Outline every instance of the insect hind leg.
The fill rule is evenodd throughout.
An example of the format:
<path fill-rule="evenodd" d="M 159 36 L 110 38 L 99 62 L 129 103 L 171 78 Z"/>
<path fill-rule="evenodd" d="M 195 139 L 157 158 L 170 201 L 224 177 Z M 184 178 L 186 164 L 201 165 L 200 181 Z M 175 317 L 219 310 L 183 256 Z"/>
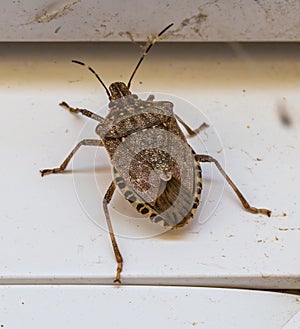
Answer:
<path fill-rule="evenodd" d="M 269 217 L 271 216 L 271 211 L 267 209 L 263 208 L 258 208 L 251 206 L 250 205 L 242 194 L 237 187 L 226 173 L 218 161 L 212 157 L 208 155 L 196 154 L 198 155 L 195 155 L 196 160 L 200 162 L 209 162 L 214 163 L 219 171 L 226 180 L 228 183 L 232 188 L 240 200 L 244 208 L 248 211 L 252 213 L 257 214 L 259 213 L 265 215 Z"/>
<path fill-rule="evenodd" d="M 117 265 L 116 274 L 114 282 L 121 283 L 121 282 L 120 278 L 123 266 L 123 259 L 121 254 L 114 234 L 112 225 L 108 209 L 108 204 L 109 204 L 111 200 L 116 187 L 114 182 L 112 182 L 107 191 L 104 197 L 103 202 L 103 207 L 105 215 L 110 236 L 116 261 L 117 261 Z"/>

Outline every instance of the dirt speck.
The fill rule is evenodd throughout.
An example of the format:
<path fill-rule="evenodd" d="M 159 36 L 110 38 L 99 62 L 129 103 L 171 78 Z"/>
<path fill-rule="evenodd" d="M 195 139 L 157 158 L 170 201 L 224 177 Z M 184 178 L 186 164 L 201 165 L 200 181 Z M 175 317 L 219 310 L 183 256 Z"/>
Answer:
<path fill-rule="evenodd" d="M 58 33 L 62 26 L 60 26 L 56 28 L 54 32 L 56 35 Z"/>
<path fill-rule="evenodd" d="M 281 217 L 286 217 L 287 215 L 288 214 L 284 212 L 282 213 L 276 214 L 271 217 L 274 217 L 276 218 Z"/>

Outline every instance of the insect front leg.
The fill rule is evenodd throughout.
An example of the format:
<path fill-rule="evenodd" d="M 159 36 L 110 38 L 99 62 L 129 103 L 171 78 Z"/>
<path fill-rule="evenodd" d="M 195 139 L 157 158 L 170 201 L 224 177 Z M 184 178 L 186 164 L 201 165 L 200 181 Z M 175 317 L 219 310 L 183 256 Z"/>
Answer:
<path fill-rule="evenodd" d="M 205 123 L 205 122 L 201 124 L 198 128 L 194 130 L 189 127 L 178 115 L 175 115 L 176 119 L 181 123 L 186 130 L 189 136 L 194 136 L 198 134 L 205 129 L 209 127 L 209 125 Z"/>
<path fill-rule="evenodd" d="M 104 197 L 103 202 L 103 207 L 105 214 L 106 219 L 109 232 L 116 260 L 118 265 L 117 266 L 116 274 L 114 282 L 116 282 L 121 283 L 120 276 L 122 271 L 123 265 L 123 259 L 118 247 L 118 245 L 114 234 L 112 225 L 108 209 L 108 205 L 111 200 L 116 187 L 114 182 L 112 182 L 107 191 Z"/>
<path fill-rule="evenodd" d="M 267 215 L 269 218 L 271 215 L 271 211 L 267 209 L 262 208 L 258 208 L 250 206 L 250 205 L 242 194 L 237 187 L 226 173 L 218 161 L 212 157 L 208 155 L 204 155 L 199 154 L 195 155 L 196 160 L 200 162 L 210 162 L 214 163 L 220 172 L 234 191 L 240 200 L 244 208 L 248 211 L 255 214 L 261 213 L 259 214 Z"/>
<path fill-rule="evenodd" d="M 80 141 L 73 149 L 60 166 L 56 168 L 50 169 L 46 169 L 40 170 L 41 175 L 42 177 L 45 175 L 63 172 L 66 168 L 71 159 L 79 148 L 82 146 L 103 146 L 103 144 L 101 140 L 87 139 Z"/>
<path fill-rule="evenodd" d="M 104 120 L 104 118 L 88 110 L 84 109 L 75 108 L 71 107 L 65 102 L 60 102 L 62 103 L 58 104 L 66 109 L 67 109 L 72 113 L 81 113 L 81 114 L 97 121 L 102 123 Z"/>

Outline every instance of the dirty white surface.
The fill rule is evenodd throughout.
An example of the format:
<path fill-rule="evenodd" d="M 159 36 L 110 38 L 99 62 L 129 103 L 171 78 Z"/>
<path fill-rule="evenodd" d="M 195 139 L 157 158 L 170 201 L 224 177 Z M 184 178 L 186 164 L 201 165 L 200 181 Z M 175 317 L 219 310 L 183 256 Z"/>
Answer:
<path fill-rule="evenodd" d="M 300 314 L 300 301 L 298 296 L 274 293 L 224 289 L 173 287 L 138 287 L 86 286 L 9 286 L 0 288 L 0 312 L 1 316 L 0 325 L 4 328 L 51 328 L 55 327 L 66 328 L 91 328 L 108 327 L 113 329 L 118 328 L 151 328 L 155 327 L 190 328 L 198 328 L 217 329 L 222 323 L 222 328 L 229 329 L 241 328 L 241 321 L 244 329 L 257 328 L 288 329 L 297 329 L 299 324 L 293 320 Z"/>
<path fill-rule="evenodd" d="M 168 40 L 181 41 L 300 41 L 300 26 L 299 15 L 300 5 L 298 0 L 283 0 L 277 1 L 267 0 L 230 0 L 226 1 L 218 0 L 191 0 L 181 1 L 177 0 L 163 1 L 156 0 L 152 1 L 135 1 L 125 0 L 121 1 L 79 0 L 44 0 L 40 1 L 24 0 L 15 1 L 7 0 L 2 0 L 0 11 L 0 41 L 129 41 L 128 31 L 135 40 L 144 40 L 151 34 L 156 34 L 169 24 L 174 22 L 174 26 L 165 36 Z"/>
<path fill-rule="evenodd" d="M 299 259 L 300 237 L 299 202 L 299 136 L 300 114 L 298 45 L 279 44 L 242 46 L 185 44 L 158 44 L 146 59 L 133 81 L 132 88 L 137 93 L 152 92 L 158 97 L 173 99 L 175 95 L 193 104 L 195 111 L 181 105 L 181 100 L 175 99 L 175 111 L 194 128 L 204 120 L 211 126 L 192 142 L 197 152 L 209 153 L 219 159 L 251 204 L 273 210 L 272 218 L 246 213 L 215 168 L 203 163 L 204 187 L 199 218 L 182 230 L 161 234 L 156 225 L 136 217 L 135 211 L 116 192 L 110 209 L 120 248 L 124 258 L 123 284 L 174 284 L 261 288 L 300 288 L 300 264 Z M 86 61 L 95 68 L 107 84 L 113 81 L 127 80 L 139 56 L 139 49 L 133 44 L 2 44 L 0 49 L 1 151 L 0 276 L 0 284 L 47 283 L 112 283 L 116 266 L 109 238 L 105 229 L 102 198 L 111 180 L 109 161 L 104 149 L 82 148 L 73 161 L 73 172 L 40 178 L 39 169 L 58 166 L 70 150 L 83 136 L 96 137 L 94 130 L 96 123 L 80 116 L 76 117 L 58 106 L 63 99 L 73 105 L 98 111 L 108 103 L 104 90 L 87 70 L 70 62 L 74 58 Z M 284 124 L 279 114 L 284 112 L 289 118 L 290 124 Z"/>

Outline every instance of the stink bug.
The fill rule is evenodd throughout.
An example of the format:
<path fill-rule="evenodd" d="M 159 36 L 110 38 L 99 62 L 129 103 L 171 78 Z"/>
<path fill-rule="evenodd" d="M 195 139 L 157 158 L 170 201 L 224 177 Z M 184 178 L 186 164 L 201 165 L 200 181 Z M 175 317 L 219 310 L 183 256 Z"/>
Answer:
<path fill-rule="evenodd" d="M 100 140 L 86 139 L 79 142 L 58 168 L 40 170 L 42 176 L 50 174 L 63 172 L 77 150 L 84 145 L 105 147 L 110 157 L 113 169 L 113 179 L 103 199 L 103 206 L 109 232 L 117 264 L 116 274 L 114 282 L 119 282 L 123 265 L 123 260 L 113 230 L 108 208 L 109 203 L 117 186 L 125 198 L 139 213 L 166 228 L 176 229 L 185 226 L 193 216 L 199 205 L 202 188 L 201 168 L 200 162 L 213 162 L 239 198 L 244 208 L 251 213 L 258 213 L 271 216 L 270 210 L 250 206 L 244 197 L 216 159 L 208 155 L 198 154 L 191 148 L 179 126 L 178 122 L 184 127 L 188 134 L 192 136 L 197 134 L 203 126 L 193 130 L 173 112 L 173 103 L 166 101 L 154 101 L 154 96 L 150 95 L 146 100 L 139 99 L 137 95 L 131 93 L 130 86 L 136 72 L 145 57 L 158 38 L 174 24 L 171 24 L 154 37 L 141 57 L 132 74 L 127 85 L 122 82 L 114 82 L 107 88 L 98 75 L 91 67 L 86 66 L 95 76 L 105 89 L 109 99 L 109 111 L 106 117 L 102 117 L 88 110 L 70 107 L 66 102 L 59 104 L 73 113 L 79 113 L 99 122 L 96 128 L 96 132 L 99 136 Z M 74 60 L 72 62 L 85 66 L 86 64 Z"/>

